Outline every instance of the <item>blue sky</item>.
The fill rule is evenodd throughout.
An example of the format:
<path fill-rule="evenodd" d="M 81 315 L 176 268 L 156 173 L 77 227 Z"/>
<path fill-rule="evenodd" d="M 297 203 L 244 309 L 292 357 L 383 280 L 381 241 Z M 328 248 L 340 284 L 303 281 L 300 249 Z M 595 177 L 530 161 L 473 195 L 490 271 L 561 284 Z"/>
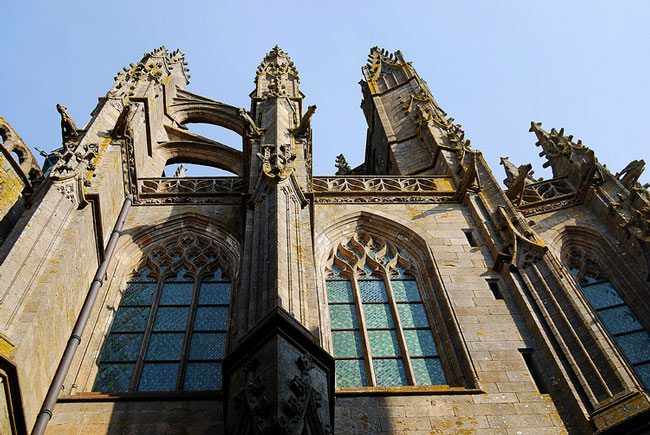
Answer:
<path fill-rule="evenodd" d="M 400 49 L 426 81 L 440 105 L 463 126 L 474 148 L 482 150 L 499 179 L 503 179 L 498 157 L 507 155 L 516 164 L 532 162 L 537 176 L 544 175 L 533 135 L 528 132 L 530 120 L 541 121 L 546 129 L 562 127 L 596 151 L 597 158 L 615 172 L 634 159 L 644 158 L 650 167 L 650 141 L 646 135 L 650 117 L 650 1 L 402 1 L 318 2 L 286 0 L 282 2 L 181 1 L 0 1 L 0 12 L 3 17 L 4 62 L 0 72 L 0 112 L 14 127 L 29 146 L 50 150 L 61 145 L 56 102 L 66 105 L 79 126 L 86 123 L 98 97 L 108 92 L 117 71 L 160 45 L 184 50 L 191 72 L 190 91 L 240 107 L 248 107 L 256 67 L 267 51 L 277 43 L 290 54 L 299 70 L 307 104 L 319 105 L 314 120 L 314 173 L 321 175 L 333 173 L 335 156 L 343 151 L 353 167 L 363 160 L 366 126 L 359 104 L 362 97 L 358 83 L 370 46 L 379 45 L 391 51 Z M 216 128 L 204 127 L 193 130 L 238 147 L 237 138 Z M 641 180 L 650 183 L 650 169 Z"/>

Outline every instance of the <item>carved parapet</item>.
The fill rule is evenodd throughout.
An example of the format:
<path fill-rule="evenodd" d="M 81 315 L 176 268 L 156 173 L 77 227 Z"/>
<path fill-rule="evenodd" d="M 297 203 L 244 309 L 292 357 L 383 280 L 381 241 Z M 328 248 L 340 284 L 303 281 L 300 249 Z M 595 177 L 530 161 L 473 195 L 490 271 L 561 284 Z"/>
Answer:
<path fill-rule="evenodd" d="M 455 201 L 455 190 L 451 177 L 445 176 L 435 177 L 313 177 L 313 188 L 316 202 L 325 203 L 336 203 L 401 202 L 407 203 L 445 202 Z"/>
<path fill-rule="evenodd" d="M 540 181 L 526 185 L 520 193 L 521 197 L 513 199 L 508 195 L 514 205 L 526 216 L 530 216 L 542 213 L 558 210 L 576 205 L 582 202 L 584 198 L 584 190 L 580 196 L 565 176 L 548 180 Z M 506 194 L 512 190 L 508 189 Z"/>
<path fill-rule="evenodd" d="M 318 343 L 316 339 L 284 310 L 278 308 L 261 320 L 254 329 L 246 335 L 224 361 L 224 401 L 226 434 L 331 434 L 334 426 L 334 360 Z"/>
<path fill-rule="evenodd" d="M 138 193 L 134 202 L 141 204 L 191 203 L 220 203 L 228 199 L 237 203 L 244 191 L 244 182 L 242 178 L 234 177 L 213 177 L 189 178 L 184 177 L 180 178 L 142 178 L 137 180 Z"/>

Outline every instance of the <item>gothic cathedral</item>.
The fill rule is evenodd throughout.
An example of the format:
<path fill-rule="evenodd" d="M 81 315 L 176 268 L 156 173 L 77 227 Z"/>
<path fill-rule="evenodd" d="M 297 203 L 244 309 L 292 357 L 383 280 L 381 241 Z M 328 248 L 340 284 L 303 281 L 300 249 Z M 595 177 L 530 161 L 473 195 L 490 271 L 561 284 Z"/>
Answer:
<path fill-rule="evenodd" d="M 362 72 L 362 107 L 368 126 L 364 163 L 352 168 L 340 154 L 334 176 L 312 176 L 312 120 L 317 106 L 304 107 L 297 67 L 277 45 L 258 66 L 249 108 L 238 108 L 191 92 L 183 53 L 160 47 L 124 69 L 81 128 L 60 104 L 62 147 L 46 155 L 42 169 L 16 131 L 0 116 L 0 434 L 208 433 L 212 434 L 467 433 L 646 433 L 650 428 L 650 193 L 638 181 L 645 163 L 635 160 L 619 173 L 611 173 L 585 144 L 564 132 L 531 122 L 530 129 L 553 179 L 533 178 L 530 164 L 518 166 L 502 158 L 506 176 L 502 185 L 455 121 L 437 104 L 427 86 L 404 56 L 374 47 Z M 208 123 L 240 134 L 241 146 L 232 147 L 191 132 L 190 123 Z M 181 170 L 164 176 L 166 164 L 200 164 L 228 171 L 233 176 L 189 177 Z"/>

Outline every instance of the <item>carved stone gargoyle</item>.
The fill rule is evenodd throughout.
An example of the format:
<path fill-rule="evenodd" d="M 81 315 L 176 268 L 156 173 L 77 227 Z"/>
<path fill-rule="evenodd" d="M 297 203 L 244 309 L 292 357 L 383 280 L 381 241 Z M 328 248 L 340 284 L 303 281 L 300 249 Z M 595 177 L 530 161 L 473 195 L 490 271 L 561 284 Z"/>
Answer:
<path fill-rule="evenodd" d="M 238 114 L 245 124 L 247 136 L 251 138 L 258 138 L 262 136 L 265 130 L 257 126 L 255 122 L 244 108 L 240 108 L 238 111 Z"/>
<path fill-rule="evenodd" d="M 311 118 L 315 112 L 317 107 L 316 105 L 310 105 L 305 113 L 301 119 L 299 126 L 293 130 L 293 135 L 296 137 L 303 137 L 307 135 L 311 128 L 310 123 Z"/>
<path fill-rule="evenodd" d="M 645 164 L 644 160 L 633 160 L 620 172 L 615 175 L 616 178 L 620 180 L 621 184 L 630 191 L 637 185 L 639 179 L 643 172 L 645 168 Z"/>
<path fill-rule="evenodd" d="M 74 121 L 68 111 L 66 107 L 60 104 L 56 104 L 56 108 L 59 113 L 61 117 L 61 121 L 62 139 L 64 144 L 76 140 L 78 137 L 78 129 Z"/>
<path fill-rule="evenodd" d="M 115 139 L 119 139 L 128 138 L 133 139 L 133 132 L 131 124 L 131 115 L 133 111 L 133 106 L 130 104 L 126 104 L 117 119 L 115 126 L 111 132 L 111 137 Z"/>
<path fill-rule="evenodd" d="M 531 164 L 526 164 L 522 165 L 517 168 L 508 160 L 508 157 L 501 157 L 501 163 L 504 167 L 507 177 L 504 181 L 504 183 L 508 188 L 505 193 L 512 203 L 516 206 L 520 205 L 523 199 L 525 189 L 527 185 L 537 181 L 532 176 L 533 173 Z"/>

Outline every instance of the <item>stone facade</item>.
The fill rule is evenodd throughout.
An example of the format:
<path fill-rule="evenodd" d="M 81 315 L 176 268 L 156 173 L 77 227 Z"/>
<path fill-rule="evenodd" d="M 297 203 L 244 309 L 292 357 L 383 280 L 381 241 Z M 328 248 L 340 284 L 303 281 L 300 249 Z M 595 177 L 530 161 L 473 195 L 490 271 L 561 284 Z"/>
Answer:
<path fill-rule="evenodd" d="M 362 72 L 362 108 L 369 126 L 364 164 L 352 169 L 339 155 L 337 176 L 313 177 L 310 120 L 317 107 L 304 107 L 296 65 L 276 46 L 258 66 L 249 111 L 187 92 L 188 72 L 182 53 L 161 47 L 120 72 L 83 129 L 79 129 L 61 105 L 63 146 L 48 156 L 42 172 L 14 130 L 0 117 L 2 159 L 0 171 L 0 364 L 2 430 L 23 433 L 45 423 L 50 433 L 642 433 L 650 420 L 650 305 L 650 194 L 637 182 L 645 164 L 635 160 L 619 174 L 611 174 L 585 145 L 555 128 L 548 132 L 537 122 L 530 125 L 554 178 L 534 180 L 530 165 L 515 166 L 504 157 L 505 189 L 458 125 L 438 106 L 427 86 L 403 55 L 373 48 Z M 119 381 L 106 376 L 109 342 L 116 333 L 133 277 L 164 283 L 164 270 L 216 268 L 232 283 L 228 305 L 225 309 L 223 355 L 208 363 L 220 367 L 219 388 L 188 389 L 193 352 L 187 337 L 179 364 L 186 367 L 166 392 L 143 392 L 138 383 L 149 357 L 141 349 L 122 392 L 101 387 Z M 371 280 L 389 289 L 383 302 L 396 354 L 388 358 L 376 350 L 370 308 L 359 283 Z M 230 171 L 234 176 L 208 178 L 160 177 L 167 163 L 197 163 Z M 241 151 L 193 133 L 185 125 L 198 122 L 217 125 L 242 135 Z M 351 328 L 340 327 L 330 286 L 335 277 L 350 288 Z M 341 353 L 339 329 L 359 335 L 356 360 Z M 394 279 L 407 279 L 416 290 L 409 306 L 400 298 Z M 416 353 L 410 336 L 431 337 L 433 353 Z M 355 360 L 364 380 L 349 385 L 342 370 Z M 424 326 L 409 325 L 404 308 L 422 309 Z M 390 373 L 402 379 L 386 383 L 380 362 L 403 368 Z M 202 301 L 186 304 L 196 326 Z M 182 248 L 176 254 L 161 245 L 169 239 Z M 143 334 L 150 338 L 156 327 L 152 316 Z M 430 381 L 422 381 L 422 363 L 429 368 Z M 56 407 L 47 405 L 47 392 L 57 397 Z M 158 295 L 150 307 L 165 306 Z M 117 219 L 125 203 L 126 220 Z M 82 322 L 82 334 L 70 334 Z"/>

